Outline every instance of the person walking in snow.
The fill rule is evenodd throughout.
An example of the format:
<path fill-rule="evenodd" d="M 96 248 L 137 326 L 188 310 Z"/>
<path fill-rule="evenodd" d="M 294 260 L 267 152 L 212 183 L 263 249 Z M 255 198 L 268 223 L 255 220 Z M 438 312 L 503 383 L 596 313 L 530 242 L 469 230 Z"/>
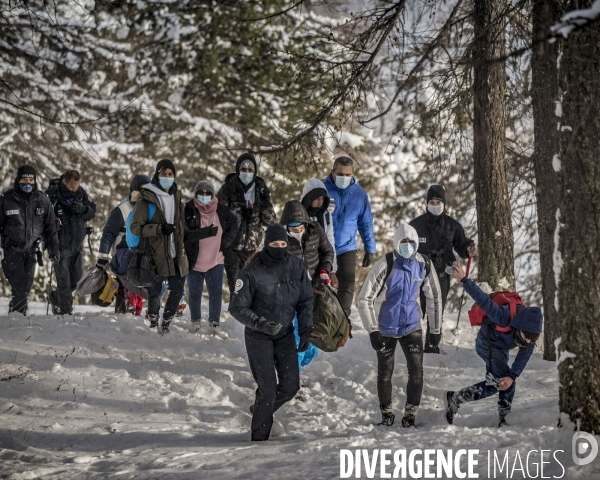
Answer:
<path fill-rule="evenodd" d="M 336 273 L 337 271 L 337 258 L 335 250 L 335 242 L 333 222 L 331 213 L 329 209 L 330 200 L 329 195 L 324 183 L 320 179 L 312 178 L 307 181 L 302 194 L 301 201 L 307 212 L 311 221 L 318 223 L 325 232 L 333 251 L 333 260 L 330 274 L 331 286 L 336 289 L 339 286 Z"/>
<path fill-rule="evenodd" d="M 229 337 L 219 326 L 222 303 L 222 290 L 224 271 L 224 251 L 230 247 L 236 236 L 240 225 L 240 217 L 217 200 L 213 184 L 207 180 L 201 180 L 195 187 L 195 197 L 186 204 L 185 209 L 186 228 L 185 233 L 185 248 L 189 264 L 189 273 L 187 278 L 192 326 L 190 332 L 195 333 L 200 331 L 201 319 L 201 302 L 204 282 L 206 282 L 209 298 L 209 324 L 208 333 L 217 336 L 223 340 Z"/>
<path fill-rule="evenodd" d="M 407 397 L 402 423 L 403 427 L 415 426 L 415 417 L 419 406 L 423 388 L 423 344 L 421 320 L 422 316 L 419 303 L 422 291 L 429 311 L 428 320 L 432 332 L 439 333 L 442 322 L 442 309 L 439 285 L 435 269 L 431 268 L 429 259 L 417 252 L 418 240 L 417 231 L 405 222 L 396 231 L 394 239 L 394 251 L 377 261 L 368 274 L 357 300 L 358 310 L 365 329 L 369 333 L 371 344 L 377 353 L 377 389 L 382 417 L 382 421 L 377 425 L 392 426 L 395 419 L 392 407 L 392 379 L 396 346 L 399 342 L 405 356 L 408 370 L 408 380 L 406 388 Z"/>
<path fill-rule="evenodd" d="M 449 216 L 445 211 L 446 197 L 444 188 L 439 185 L 431 185 L 427 193 L 427 211 L 422 215 L 412 220 L 409 224 L 417 231 L 419 239 L 418 252 L 429 257 L 435 268 L 441 289 L 442 310 L 444 310 L 449 291 L 452 272 L 452 266 L 456 259 L 453 249 L 464 259 L 475 256 L 478 251 L 472 239 L 466 237 L 463 227 L 457 220 Z M 428 327 L 425 339 L 425 353 L 440 353 L 439 344 L 441 340 L 441 335 L 431 334 Z M 426 303 L 422 296 L 421 306 L 425 315 Z"/>
<path fill-rule="evenodd" d="M 133 210 L 135 203 L 140 194 L 141 186 L 151 183 L 150 177 L 144 174 L 139 174 L 134 176 L 130 184 L 130 192 L 127 198 L 118 203 L 110 214 L 106 224 L 103 228 L 96 266 L 104 269 L 111 259 L 116 253 L 117 248 L 127 248 L 126 237 L 126 222 L 130 212 Z M 119 277 L 117 277 L 119 288 L 116 296 L 115 309 L 115 313 L 127 313 L 128 293 Z M 139 303 L 137 298 L 135 298 L 136 310 L 139 313 L 138 307 Z"/>
<path fill-rule="evenodd" d="M 46 192 L 52 204 L 57 221 L 60 250 L 60 261 L 53 266 L 56 274 L 57 288 L 50 293 L 49 299 L 52 306 L 52 310 L 55 315 L 71 315 L 73 310 L 73 294 L 79 281 L 83 275 L 83 244 L 87 232 L 86 223 L 94 218 L 96 213 L 96 206 L 87 193 L 80 185 L 81 178 L 79 172 L 70 169 L 58 179 L 52 180 Z"/>
<path fill-rule="evenodd" d="M 238 158 L 236 164 L 236 172 L 228 175 L 217 195 L 218 200 L 238 215 L 241 219 L 240 227 L 236 237 L 230 247 L 225 252 L 225 266 L 230 294 L 233 295 L 238 272 L 244 265 L 249 257 L 253 255 L 261 244 L 263 235 L 263 228 L 275 222 L 275 214 L 271 199 L 271 194 L 263 179 L 257 176 L 257 164 L 254 156 L 248 152 Z"/>
<path fill-rule="evenodd" d="M 158 276 L 154 285 L 148 288 L 148 317 L 150 321 L 150 328 L 157 328 L 160 334 L 169 333 L 169 326 L 178 308 L 189 267 L 184 245 L 185 222 L 184 205 L 181 199 L 181 194 L 175 182 L 176 170 L 172 160 L 164 159 L 158 162 L 151 183 L 142 187 L 141 194 L 133 210 L 130 228 L 132 234 L 140 237 L 140 248 L 144 242 L 148 242 L 152 260 Z M 160 297 L 164 280 L 169 282 L 170 293 L 164 309 L 162 323 L 159 328 Z M 149 218 L 149 205 L 154 205 L 155 213 Z"/>
<path fill-rule="evenodd" d="M 273 422 L 273 414 L 284 404 L 293 398 L 300 388 L 297 352 L 303 352 L 309 347 L 312 328 L 312 312 L 313 294 L 306 267 L 303 261 L 288 253 L 288 232 L 281 224 L 270 224 L 266 231 L 264 249 L 253 256 L 239 274 L 228 311 L 236 320 L 245 325 L 245 342 L 251 371 L 257 386 L 255 401 L 252 409 L 251 441 L 265 441 L 269 438 Z M 293 327 L 293 320 L 296 313 L 298 317 L 300 344 L 297 350 Z"/>
<path fill-rule="evenodd" d="M 354 297 L 357 256 L 356 233 L 360 232 L 365 250 L 362 267 L 370 267 L 376 251 L 376 245 L 373 228 L 373 219 L 368 194 L 357 184 L 354 174 L 353 160 L 348 157 L 338 157 L 334 162 L 331 172 L 324 182 L 330 198 L 330 204 L 333 209 L 333 218 L 335 245 L 335 250 L 337 257 L 337 271 L 333 282 L 339 284 L 338 293 L 339 301 L 347 315 L 350 316 L 352 303 Z"/>
<path fill-rule="evenodd" d="M 541 309 L 537 307 L 527 307 L 510 303 L 501 306 L 495 302 L 471 280 L 466 278 L 464 271 L 460 265 L 454 265 L 453 269 L 455 277 L 462 282 L 465 290 L 473 299 L 486 316 L 477 335 L 475 347 L 477 354 L 486 362 L 486 373 L 485 380 L 457 391 L 444 392 L 445 412 L 447 423 L 453 424 L 454 417 L 462 404 L 483 399 L 499 393 L 498 401 L 499 427 L 506 425 L 506 417 L 510 412 L 516 388 L 516 380 L 524 370 L 535 348 L 535 343 L 539 338 L 542 331 L 543 319 Z M 518 352 L 512 366 L 508 366 L 509 358 L 509 351 L 518 347 Z M 500 331 L 499 328 L 507 331 Z"/>
<path fill-rule="evenodd" d="M 9 312 L 18 312 L 25 315 L 28 310 L 27 297 L 31 289 L 34 277 L 36 260 L 36 252 L 39 252 L 41 262 L 41 249 L 42 241 L 53 264 L 57 264 L 60 258 L 59 245 L 54 212 L 49 197 L 38 189 L 36 172 L 33 167 L 26 165 L 18 168 L 16 177 L 12 188 L 0 195 L 0 239 L 3 252 L 3 258 L 1 264 L 4 274 L 11 287 L 11 299 L 9 303 Z"/>
<path fill-rule="evenodd" d="M 330 277 L 334 256 L 334 251 L 324 231 L 317 222 L 311 221 L 302 203 L 297 200 L 290 200 L 284 207 L 280 222 L 286 228 L 288 236 L 288 254 L 297 257 L 303 261 L 308 271 L 309 280 L 315 285 L 331 285 Z M 299 353 L 298 358 L 300 369 L 310 363 L 318 354 L 318 350 L 312 343 L 305 352 Z M 294 318 L 294 325 L 297 345 L 301 341 L 298 333 L 297 318 Z"/>

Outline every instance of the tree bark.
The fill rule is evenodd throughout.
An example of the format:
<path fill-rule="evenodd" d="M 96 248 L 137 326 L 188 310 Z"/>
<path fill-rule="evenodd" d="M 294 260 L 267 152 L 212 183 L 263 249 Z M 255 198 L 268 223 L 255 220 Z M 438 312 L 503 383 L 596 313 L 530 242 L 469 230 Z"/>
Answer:
<path fill-rule="evenodd" d="M 560 391 L 559 398 L 560 411 L 568 415 L 573 422 L 578 422 L 581 431 L 600 433 L 600 133 L 600 23 L 591 22 L 580 30 L 574 31 L 564 41 L 564 48 L 560 69 L 561 86 L 564 92 L 559 137 L 559 156 L 561 163 L 561 183 L 559 245 L 555 265 L 560 271 L 558 310 L 561 338 L 558 350 L 563 361 L 559 364 Z M 572 0 L 567 3 L 567 10 L 590 8 L 592 0 Z"/>
<path fill-rule="evenodd" d="M 545 41 L 552 25 L 560 18 L 561 8 L 558 0 L 534 0 L 532 15 L 532 100 L 534 124 L 534 153 L 533 158 L 535 170 L 538 228 L 544 319 L 544 348 L 543 359 L 553 361 L 557 360 L 554 342 L 558 336 L 558 315 L 555 305 L 556 284 L 553 266 L 555 219 L 556 211 L 559 205 L 559 175 L 552 166 L 552 159 L 558 152 L 557 118 L 555 114 L 556 103 L 559 95 L 557 62 L 559 40 L 552 43 Z"/>
<path fill-rule="evenodd" d="M 479 280 L 488 282 L 493 290 L 506 290 L 500 287 L 500 280 L 506 279 L 509 289 L 514 290 L 514 242 L 511 218 L 511 209 L 508 190 L 505 151 L 506 107 L 506 74 L 504 61 L 491 61 L 505 56 L 505 34 L 506 20 L 502 13 L 507 2 L 498 0 L 474 0 L 474 30 L 475 36 L 473 52 L 474 70 L 473 96 L 474 100 L 474 177 L 476 197 L 479 246 L 478 264 Z"/>

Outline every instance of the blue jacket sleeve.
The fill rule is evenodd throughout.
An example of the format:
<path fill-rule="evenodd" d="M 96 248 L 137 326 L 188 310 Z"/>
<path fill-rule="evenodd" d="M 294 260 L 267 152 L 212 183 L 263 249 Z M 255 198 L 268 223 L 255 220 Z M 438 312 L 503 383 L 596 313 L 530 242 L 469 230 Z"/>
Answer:
<path fill-rule="evenodd" d="M 250 276 L 246 268 L 243 268 L 239 273 L 236 282 L 236 287 L 229 304 L 228 311 L 235 319 L 244 325 L 255 329 L 255 324 L 259 317 L 250 309 L 254 297 L 255 287 L 250 280 Z"/>
<path fill-rule="evenodd" d="M 300 295 L 296 306 L 296 310 L 298 318 L 298 329 L 300 335 L 307 330 L 311 331 L 313 324 L 313 296 L 312 285 L 308 277 L 307 271 L 303 263 L 301 270 L 302 274 L 301 279 Z"/>
<path fill-rule="evenodd" d="M 364 208 L 358 220 L 358 228 L 365 248 L 365 252 L 374 254 L 376 251 L 376 245 L 373 227 L 373 217 L 368 196 L 365 191 L 364 196 Z"/>
<path fill-rule="evenodd" d="M 480 308 L 484 311 L 491 321 L 497 325 L 504 327 L 509 325 L 510 321 L 510 315 L 509 306 L 499 306 L 491 299 L 489 295 L 482 291 L 472 280 L 468 279 L 463 284 L 466 291 L 475 301 Z"/>
<path fill-rule="evenodd" d="M 511 371 L 515 376 L 519 376 L 525 368 L 533 352 L 535 347 L 533 344 L 529 344 L 526 348 L 520 348 L 514 361 L 511 367 Z"/>

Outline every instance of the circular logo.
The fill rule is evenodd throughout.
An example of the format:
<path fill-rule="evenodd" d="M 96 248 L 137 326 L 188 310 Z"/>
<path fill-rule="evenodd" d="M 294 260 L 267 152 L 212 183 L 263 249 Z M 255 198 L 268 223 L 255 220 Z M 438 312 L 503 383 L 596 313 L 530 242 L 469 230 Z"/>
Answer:
<path fill-rule="evenodd" d="M 243 287 L 244 283 L 241 279 L 239 279 L 236 281 L 235 288 L 235 293 L 237 293 Z"/>

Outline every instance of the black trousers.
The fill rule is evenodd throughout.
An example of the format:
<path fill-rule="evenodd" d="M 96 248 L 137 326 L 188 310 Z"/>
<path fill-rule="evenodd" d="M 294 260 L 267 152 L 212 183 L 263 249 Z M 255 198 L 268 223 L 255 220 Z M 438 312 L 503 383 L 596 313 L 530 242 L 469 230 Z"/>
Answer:
<path fill-rule="evenodd" d="M 337 260 L 338 268 L 336 274 L 339 282 L 338 295 L 339 300 L 342 307 L 347 314 L 350 315 L 354 297 L 356 268 L 357 262 L 357 250 L 349 251 L 337 256 Z"/>
<path fill-rule="evenodd" d="M 76 289 L 77 283 L 81 278 L 83 274 L 83 253 L 81 249 L 78 253 L 64 258 L 62 254 L 58 264 L 54 266 L 57 288 L 50 294 L 54 304 L 59 307 L 61 314 L 71 314 L 73 309 L 73 293 Z"/>
<path fill-rule="evenodd" d="M 127 313 L 127 292 L 125 288 L 120 279 L 117 276 L 116 278 L 119 286 L 117 292 L 116 296 L 115 309 L 115 313 Z"/>
<path fill-rule="evenodd" d="M 451 278 L 448 274 L 440 275 L 438 273 L 438 279 L 440 287 L 441 298 L 442 302 L 442 313 L 445 309 L 445 306 L 450 287 Z M 425 315 L 426 311 L 426 299 L 424 294 L 421 290 L 420 299 L 422 314 Z M 430 336 L 429 321 L 427 324 L 425 343 L 427 346 L 429 343 L 429 334 Z"/>
<path fill-rule="evenodd" d="M 177 264 L 177 259 L 175 259 L 175 265 L 176 275 L 165 277 L 158 276 L 155 285 L 148 288 L 148 315 L 158 315 L 160 310 L 160 296 L 162 292 L 162 285 L 165 280 L 168 280 L 169 286 L 169 294 L 163 312 L 163 320 L 170 320 L 174 317 L 180 302 L 185 284 L 185 276 L 180 276 Z"/>
<path fill-rule="evenodd" d="M 422 330 L 420 329 L 400 338 L 383 336 L 385 347 L 383 352 L 377 351 L 378 366 L 377 369 L 377 391 L 381 410 L 387 410 L 391 409 L 392 399 L 392 377 L 394 369 L 396 344 L 400 343 L 406 359 L 408 372 L 408 380 L 406 388 L 407 399 L 406 403 L 416 406 L 419 406 L 423 388 L 423 347 Z"/>
<path fill-rule="evenodd" d="M 246 262 L 256 251 L 236 251 L 228 250 L 225 255 L 225 268 L 230 295 L 230 298 L 233 293 L 235 288 L 235 284 L 240 269 L 243 268 Z"/>
<path fill-rule="evenodd" d="M 298 362 L 295 339 L 293 331 L 272 337 L 246 327 L 245 332 L 245 342 L 252 375 L 258 386 L 255 399 L 251 430 L 251 441 L 263 441 L 268 440 L 273 423 L 273 414 L 284 404 L 293 398 L 300 388 Z"/>
<path fill-rule="evenodd" d="M 27 297 L 32 287 L 34 276 L 36 260 L 36 256 L 35 251 L 24 253 L 9 249 L 5 249 L 3 258 L 1 264 L 4 274 L 11 287 L 11 300 L 9 304 L 9 312 L 17 311 L 25 315 L 27 312 Z"/>

